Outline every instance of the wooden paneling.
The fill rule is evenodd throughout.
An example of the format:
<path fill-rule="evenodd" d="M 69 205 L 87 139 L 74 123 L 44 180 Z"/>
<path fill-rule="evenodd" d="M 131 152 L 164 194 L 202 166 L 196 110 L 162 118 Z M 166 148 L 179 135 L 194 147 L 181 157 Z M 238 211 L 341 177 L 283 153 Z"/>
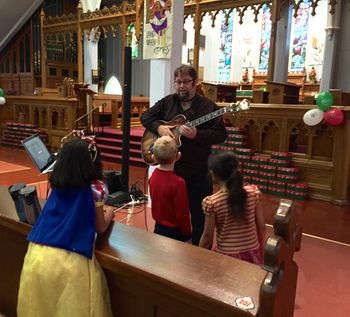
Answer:
<path fill-rule="evenodd" d="M 78 103 L 76 98 L 67 99 L 60 97 L 46 96 L 6 96 L 7 101 L 5 105 L 0 108 L 0 130 L 2 135 L 2 133 L 6 122 L 11 122 L 28 123 L 33 124 L 48 134 L 49 144 L 52 151 L 60 147 L 60 139 L 70 131 L 75 128 L 75 123 Z"/>
<path fill-rule="evenodd" d="M 100 93 L 100 94 L 93 95 L 92 101 L 94 107 L 99 107 L 99 114 L 111 114 L 111 128 L 121 128 L 123 121 L 122 117 L 123 115 L 123 100 L 121 95 L 109 95 Z M 142 113 L 146 111 L 149 107 L 149 97 L 132 96 L 130 109 L 131 113 L 131 126 L 141 126 L 140 119 Z"/>
<path fill-rule="evenodd" d="M 313 96 L 318 93 L 319 93 L 320 87 L 320 83 L 305 82 L 303 89 L 303 93 L 304 97 L 307 96 Z"/>
<path fill-rule="evenodd" d="M 205 96 L 215 102 L 235 102 L 236 100 L 236 92 L 238 84 L 230 83 L 220 83 L 202 82 L 202 87 Z"/>
<path fill-rule="evenodd" d="M 54 62 L 47 62 L 47 87 L 50 88 L 54 88 L 56 89 L 58 85 L 62 84 L 64 78 L 68 77 L 74 79 L 76 82 L 77 78 L 77 65 L 75 64 L 70 64 L 67 62 L 60 62 L 62 63 L 57 62 L 53 63 Z"/>
<path fill-rule="evenodd" d="M 290 83 L 293 83 L 298 85 L 302 88 L 300 88 L 299 99 L 300 101 L 304 100 L 304 96 L 309 96 L 319 92 L 319 83 L 316 83 L 306 82 L 306 73 L 302 72 L 299 73 L 290 73 L 289 72 L 287 81 Z M 260 73 L 254 72 L 253 76 L 252 89 L 254 90 L 258 90 L 262 88 L 266 88 L 266 84 L 265 82 L 267 79 L 267 74 L 265 73 Z"/>

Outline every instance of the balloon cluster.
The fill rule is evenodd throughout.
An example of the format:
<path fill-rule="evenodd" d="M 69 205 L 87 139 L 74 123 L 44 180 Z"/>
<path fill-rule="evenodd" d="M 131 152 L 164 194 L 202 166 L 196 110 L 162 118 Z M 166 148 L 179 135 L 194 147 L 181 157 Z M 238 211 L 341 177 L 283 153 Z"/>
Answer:
<path fill-rule="evenodd" d="M 2 105 L 6 103 L 6 100 L 4 96 L 4 91 L 1 87 L 0 89 L 0 105 Z"/>
<path fill-rule="evenodd" d="M 342 110 L 335 108 L 331 108 L 333 101 L 333 95 L 329 92 L 321 92 L 316 99 L 316 103 L 317 107 L 316 109 L 312 109 L 308 111 L 304 114 L 303 119 L 304 123 L 309 126 L 313 126 L 319 124 L 323 120 L 328 124 L 334 126 L 338 126 L 344 122 L 344 114 Z"/>

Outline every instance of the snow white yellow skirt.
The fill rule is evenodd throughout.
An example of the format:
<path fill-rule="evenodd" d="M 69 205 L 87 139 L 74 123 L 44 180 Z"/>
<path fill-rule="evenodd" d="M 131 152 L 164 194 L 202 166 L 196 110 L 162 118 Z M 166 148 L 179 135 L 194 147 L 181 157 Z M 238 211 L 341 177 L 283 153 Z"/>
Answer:
<path fill-rule="evenodd" d="M 84 256 L 58 248 L 29 243 L 28 249 L 22 269 L 18 299 L 17 311 L 18 317 L 29 317 L 33 316 L 38 317 L 69 317 L 67 316 L 82 317 L 94 316 L 98 317 L 112 316 L 108 288 L 104 274 L 99 264 L 94 256 L 91 260 Z"/>

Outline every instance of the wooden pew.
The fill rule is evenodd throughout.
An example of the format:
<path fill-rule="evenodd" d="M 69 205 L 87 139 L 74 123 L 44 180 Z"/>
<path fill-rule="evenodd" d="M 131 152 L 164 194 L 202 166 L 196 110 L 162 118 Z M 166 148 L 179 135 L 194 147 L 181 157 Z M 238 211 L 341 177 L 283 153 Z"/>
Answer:
<path fill-rule="evenodd" d="M 113 311 L 115 315 L 124 317 L 163 316 L 173 317 L 178 316 L 217 316 L 223 317 L 230 316 L 288 317 L 293 315 L 297 276 L 297 266 L 293 260 L 293 253 L 300 248 L 301 231 L 297 224 L 291 201 L 281 200 L 280 206 L 276 213 L 274 226 L 275 234 L 268 239 L 265 249 L 263 269 L 258 266 L 184 243 L 173 240 L 115 222 L 106 233 L 97 238 L 95 253 L 103 268 L 109 285 Z M 25 238 L 31 226 L 0 215 L 0 252 L 1 256 L 0 267 L 0 306 L 3 313 L 10 317 L 15 315 L 16 299 L 21 268 L 27 245 Z"/>

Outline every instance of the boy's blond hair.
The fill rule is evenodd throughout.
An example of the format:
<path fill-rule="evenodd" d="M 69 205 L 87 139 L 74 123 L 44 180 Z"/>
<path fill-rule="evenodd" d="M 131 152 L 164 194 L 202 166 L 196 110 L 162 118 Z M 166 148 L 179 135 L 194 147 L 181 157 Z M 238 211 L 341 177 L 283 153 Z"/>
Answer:
<path fill-rule="evenodd" d="M 178 151 L 176 143 L 174 139 L 169 136 L 162 136 L 155 141 L 153 148 L 153 154 L 155 158 L 159 164 L 168 164 L 172 163 L 175 159 Z"/>

